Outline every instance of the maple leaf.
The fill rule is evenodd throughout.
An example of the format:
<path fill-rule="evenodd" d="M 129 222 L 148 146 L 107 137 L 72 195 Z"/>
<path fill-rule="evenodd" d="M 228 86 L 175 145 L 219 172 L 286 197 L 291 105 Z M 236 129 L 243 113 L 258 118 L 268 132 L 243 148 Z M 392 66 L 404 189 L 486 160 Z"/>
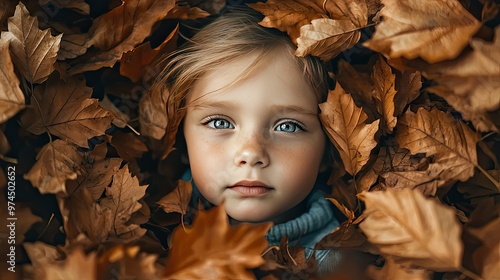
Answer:
<path fill-rule="evenodd" d="M 300 37 L 297 38 L 297 49 L 295 54 L 298 56 L 314 55 L 319 57 L 323 60 L 328 60 L 333 58 L 343 51 L 348 49 L 355 45 L 359 40 L 361 35 L 359 29 L 367 24 L 368 10 L 367 6 L 364 0 L 357 0 L 355 1 L 316 1 L 316 5 L 322 5 L 324 9 L 328 12 L 330 19 L 313 19 L 310 24 L 303 25 L 300 29 Z"/>
<path fill-rule="evenodd" d="M 175 0 L 126 0 L 120 5 L 109 12 L 100 16 L 94 20 L 91 27 L 88 32 L 90 36 L 89 43 L 102 51 L 96 54 L 86 58 L 83 62 L 72 66 L 68 71 L 68 75 L 72 75 L 84 72 L 112 66 L 121 59 L 123 53 L 130 51 L 137 45 L 150 35 L 153 25 L 160 20 L 166 17 L 168 13 L 175 5 Z"/>
<path fill-rule="evenodd" d="M 164 211 L 168 213 L 175 212 L 180 213 L 185 215 L 187 213 L 187 209 L 189 202 L 191 198 L 192 191 L 192 187 L 191 182 L 187 182 L 180 179 L 175 189 L 165 196 L 158 201 L 157 203 Z"/>
<path fill-rule="evenodd" d="M 75 180 L 82 171 L 80 164 L 82 157 L 77 151 L 77 147 L 62 140 L 56 140 L 45 145 L 37 155 L 35 163 L 28 173 L 26 173 L 23 177 L 27 180 L 43 194 L 51 193 L 55 194 L 61 192 L 66 194 L 66 180 Z"/>
<path fill-rule="evenodd" d="M 8 23 L 8 28 L 9 32 L 5 33 L 6 37 L 10 40 L 10 50 L 12 54 L 12 59 L 17 68 L 28 82 L 33 83 L 43 83 L 54 70 L 54 64 L 56 61 L 62 34 L 56 36 L 52 36 L 49 29 L 43 31 L 39 29 L 37 18 L 30 16 L 29 12 L 23 4 L 19 3 L 16 9 L 13 17 L 9 18 Z"/>
<path fill-rule="evenodd" d="M 0 39 L 0 113 L 0 123 L 4 122 L 13 116 L 22 109 L 24 108 L 25 98 L 19 86 L 19 80 L 16 75 L 14 69 L 9 52 L 9 42 Z"/>
<path fill-rule="evenodd" d="M 103 135 L 106 129 L 110 127 L 113 116 L 109 111 L 103 109 L 98 106 L 98 100 L 89 98 L 92 92 L 91 88 L 85 86 L 85 80 L 75 77 L 71 77 L 65 82 L 58 79 L 56 75 L 52 75 L 45 85 L 35 88 L 31 101 L 32 106 L 21 117 L 21 122 L 27 131 L 38 135 L 47 132 L 85 148 L 89 148 L 87 140 L 96 136 Z"/>
<path fill-rule="evenodd" d="M 126 165 L 114 174 L 112 183 L 110 187 L 106 188 L 106 197 L 102 199 L 98 202 L 103 212 L 109 210 L 110 217 L 106 220 L 111 223 L 109 235 L 123 240 L 129 241 L 137 239 L 145 234 L 146 230 L 139 227 L 139 225 L 129 223 L 130 218 L 133 213 L 139 210 L 143 206 L 137 201 L 144 196 L 147 186 L 140 186 L 137 177 L 132 177 L 132 175 L 129 171 L 128 165 Z"/>
<path fill-rule="evenodd" d="M 351 95 L 347 94 L 337 82 L 335 90 L 329 92 L 328 97 L 326 102 L 319 105 L 321 111 L 320 118 L 327 131 L 329 137 L 339 152 L 347 172 L 352 175 L 356 175 L 367 162 L 371 151 L 378 144 L 373 138 L 378 129 L 379 119 L 369 124 L 364 123 L 367 117 L 363 110 L 355 105 Z"/>
<path fill-rule="evenodd" d="M 395 110 L 395 103 L 394 99 L 396 94 L 395 85 L 396 76 L 392 72 L 390 67 L 380 55 L 376 62 L 372 73 L 373 89 L 372 93 L 376 102 L 375 102 L 378 113 L 382 116 L 382 127 L 384 131 L 390 134 L 396 125 L 398 119 L 394 116 Z"/>
<path fill-rule="evenodd" d="M 150 42 L 146 42 L 142 44 L 130 51 L 123 54 L 120 61 L 120 74 L 129 78 L 134 82 L 138 82 L 146 72 L 146 68 L 152 61 L 158 53 L 168 53 L 174 50 L 177 46 L 177 40 L 179 27 L 178 23 L 175 28 L 167 37 L 162 44 L 155 48 L 151 48 Z"/>
<path fill-rule="evenodd" d="M 268 246 L 264 236 L 273 223 L 254 225 L 247 223 L 243 223 L 233 227 L 229 225 L 227 215 L 224 210 L 224 205 L 220 205 L 206 212 L 200 211 L 195 219 L 192 227 L 184 230 L 183 227 L 177 227 L 172 234 L 172 246 L 165 265 L 164 276 L 170 279 L 200 279 L 204 278 L 213 279 L 254 279 L 253 274 L 248 269 L 257 267 L 265 263 L 260 253 Z"/>
<path fill-rule="evenodd" d="M 458 111 L 462 113 L 462 117 L 467 120 L 471 120 L 476 128 L 480 131 L 499 131 L 492 120 L 489 120 L 486 115 L 488 111 L 492 111 L 500 109 L 500 82 L 498 78 L 500 75 L 500 27 L 495 28 L 495 37 L 494 41 L 490 43 L 482 40 L 473 38 L 470 43 L 472 50 L 465 53 L 453 61 L 439 63 L 425 68 L 423 72 L 426 77 L 435 81 L 439 85 L 431 86 L 428 90 L 442 97 Z"/>
<path fill-rule="evenodd" d="M 463 247 L 461 240 L 461 227 L 456 218 L 453 210 L 443 205 L 434 199 L 425 198 L 421 192 L 405 189 L 398 191 L 387 189 L 386 191 L 368 192 L 363 192 L 357 195 L 366 203 L 366 208 L 362 215 L 363 219 L 359 226 L 367 237 L 369 242 L 377 246 L 383 254 L 388 255 L 396 259 L 398 263 L 406 267 L 417 266 L 437 271 L 458 270 L 461 266 Z"/>
<path fill-rule="evenodd" d="M 284 1 L 280 0 L 270 0 L 265 3 L 257 2 L 258 3 L 246 4 L 250 7 L 260 12 L 266 16 L 259 24 L 265 27 L 272 28 L 276 28 L 288 34 L 293 42 L 297 45 L 297 39 L 301 33 L 300 29 L 303 25 L 308 24 L 314 19 L 323 18 L 328 18 L 322 8 L 312 1 L 306 0 L 288 0 Z"/>
<path fill-rule="evenodd" d="M 376 26 L 376 30 L 372 38 L 363 44 L 365 46 L 384 55 L 389 58 L 395 58 L 404 57 L 408 59 L 413 59 L 420 57 L 430 63 L 456 58 L 468 43 L 471 38 L 481 26 L 481 22 L 477 21 L 457 0 L 411 0 L 407 1 L 389 0 L 380 0 L 384 5 L 378 15 L 382 17 L 382 21 Z"/>
<path fill-rule="evenodd" d="M 440 176 L 443 178 L 452 178 L 465 181 L 474 175 L 474 169 L 477 165 L 476 144 L 479 139 L 466 125 L 447 114 L 437 109 L 433 109 L 428 111 L 420 107 L 416 114 L 409 111 L 399 120 L 398 128 L 396 139 L 401 146 L 410 150 L 411 154 L 426 153 L 426 156 L 434 156 L 434 162 L 443 165 L 444 169 Z"/>
<path fill-rule="evenodd" d="M 91 252 L 90 254 L 86 255 L 83 248 L 79 247 L 68 254 L 65 260 L 60 263 L 49 263 L 44 266 L 43 269 L 42 279 L 73 280 L 81 279 L 85 279 L 92 280 L 97 279 L 97 271 L 96 252 Z"/>

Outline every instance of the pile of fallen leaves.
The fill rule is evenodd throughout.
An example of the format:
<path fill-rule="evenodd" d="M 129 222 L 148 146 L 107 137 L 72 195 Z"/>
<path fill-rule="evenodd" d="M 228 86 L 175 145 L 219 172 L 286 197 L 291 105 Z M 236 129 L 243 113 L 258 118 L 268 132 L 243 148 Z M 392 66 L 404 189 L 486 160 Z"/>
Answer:
<path fill-rule="evenodd" d="M 156 57 L 171 52 L 200 29 L 237 1 L 114 0 L 104 1 L 28 0 L 24 1 L 0 0 L 0 175 L 2 219 L 6 220 L 7 201 L 15 203 L 16 229 L 16 273 L 8 273 L 5 260 L 1 265 L 2 278 L 47 279 L 251 279 L 257 276 L 268 279 L 306 279 L 315 277 L 315 259 L 305 259 L 303 247 L 289 246 L 284 238 L 280 245 L 266 248 L 265 234 L 271 224 L 229 226 L 221 206 L 207 211 L 190 208 L 191 185 L 177 180 L 185 168 L 179 150 L 165 151 L 165 143 L 174 138 L 168 127 L 165 104 L 168 93 L 151 90 L 152 82 L 160 70 L 150 65 Z M 322 121 L 335 148 L 328 198 L 345 218 L 341 226 L 318 243 L 317 248 L 364 252 L 373 257 L 366 263 L 353 256 L 347 257 L 342 270 L 327 279 L 358 279 L 365 276 L 375 279 L 493 279 L 500 274 L 500 212 L 499 201 L 500 179 L 500 4 L 493 0 L 270 0 L 266 3 L 253 1 L 248 5 L 264 15 L 260 25 L 285 31 L 297 45 L 296 56 L 316 55 L 331 65 L 332 89 L 326 102 L 320 105 Z M 1 258 L 10 247 L 5 241 L 8 228 L 2 227 Z M 6 191 L 7 180 L 15 179 L 15 194 Z M 7 176 L 7 167 L 15 167 L 16 177 Z M 180 221 L 194 219 L 192 225 Z"/>

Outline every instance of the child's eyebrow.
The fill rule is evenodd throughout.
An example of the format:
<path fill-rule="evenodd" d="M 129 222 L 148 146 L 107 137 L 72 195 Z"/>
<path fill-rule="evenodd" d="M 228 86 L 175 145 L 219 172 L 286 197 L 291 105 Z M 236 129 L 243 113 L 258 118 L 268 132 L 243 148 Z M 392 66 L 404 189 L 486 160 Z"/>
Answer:
<path fill-rule="evenodd" d="M 272 110 L 281 113 L 286 113 L 284 114 L 291 113 L 292 113 L 304 115 L 310 115 L 317 116 L 318 114 L 318 112 L 312 111 L 300 106 L 292 105 L 276 105 L 272 107 Z"/>
<path fill-rule="evenodd" d="M 277 114 L 293 114 L 291 113 L 310 116 L 317 116 L 319 112 L 312 111 L 305 108 L 301 106 L 293 105 L 275 105 L 271 107 L 271 110 Z M 233 103 L 229 102 L 225 102 L 206 102 L 195 104 L 190 105 L 194 110 L 205 109 L 211 109 L 232 110 L 238 110 L 237 106 Z"/>

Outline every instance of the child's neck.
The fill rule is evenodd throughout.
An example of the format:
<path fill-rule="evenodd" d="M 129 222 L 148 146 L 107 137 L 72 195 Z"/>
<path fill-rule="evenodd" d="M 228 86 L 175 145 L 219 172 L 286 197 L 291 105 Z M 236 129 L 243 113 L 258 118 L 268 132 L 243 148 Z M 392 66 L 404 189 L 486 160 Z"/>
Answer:
<path fill-rule="evenodd" d="M 307 199 L 304 199 L 302 202 L 276 217 L 271 221 L 275 224 L 278 224 L 283 223 L 298 217 L 299 216 L 307 211 Z M 229 217 L 230 224 L 232 225 L 236 225 L 242 223 L 241 221 L 233 219 L 234 218 Z M 263 222 L 257 222 L 253 224 L 258 224 L 267 222 L 269 221 L 261 221 Z"/>

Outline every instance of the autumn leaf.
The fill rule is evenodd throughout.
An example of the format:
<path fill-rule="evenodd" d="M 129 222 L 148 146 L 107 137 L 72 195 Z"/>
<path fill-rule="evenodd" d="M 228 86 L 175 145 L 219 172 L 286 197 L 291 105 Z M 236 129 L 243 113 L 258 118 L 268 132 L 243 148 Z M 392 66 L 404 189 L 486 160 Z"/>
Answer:
<path fill-rule="evenodd" d="M 90 36 L 89 43 L 102 51 L 84 60 L 72 66 L 68 71 L 68 75 L 73 75 L 84 72 L 112 66 L 121 59 L 123 53 L 130 51 L 137 45 L 150 35 L 153 25 L 160 20 L 166 17 L 168 13 L 175 5 L 175 0 L 129 0 L 124 2 L 119 6 L 94 20 L 92 25 L 88 32 Z"/>
<path fill-rule="evenodd" d="M 253 275 L 248 269 L 258 267 L 264 263 L 261 253 L 267 247 L 267 242 L 264 237 L 272 224 L 268 223 L 257 225 L 243 223 L 233 227 L 230 226 L 223 205 L 220 205 L 206 212 L 200 211 L 191 228 L 176 227 L 172 235 L 172 246 L 165 265 L 164 276 L 170 279 L 201 279 L 205 278 L 216 279 L 254 279 Z"/>
<path fill-rule="evenodd" d="M 498 78 L 500 75 L 500 27 L 495 28 L 495 39 L 492 43 L 478 39 L 472 38 L 471 43 L 472 50 L 465 53 L 453 61 L 439 63 L 428 67 L 423 72 L 426 77 L 435 81 L 437 85 L 431 86 L 428 90 L 442 97 L 460 113 L 465 120 L 471 120 L 475 127 L 480 131 L 499 131 L 493 120 L 491 120 L 487 117 L 487 113 L 500 109 L 500 83 Z"/>
<path fill-rule="evenodd" d="M 364 219 L 359 225 L 367 237 L 369 242 L 377 246 L 382 254 L 390 256 L 396 259 L 398 263 L 406 267 L 416 266 L 438 271 L 458 270 L 461 266 L 463 247 L 461 240 L 461 227 L 456 219 L 454 211 L 433 199 L 425 198 L 421 192 L 407 189 L 396 191 L 389 189 L 383 192 L 363 192 L 357 196 L 366 203 L 366 208 L 362 215 Z"/>
<path fill-rule="evenodd" d="M 474 169 L 477 165 L 476 144 L 479 140 L 477 135 L 469 129 L 466 125 L 447 114 L 437 109 L 428 111 L 421 107 L 416 114 L 409 111 L 399 120 L 398 131 L 396 135 L 396 139 L 401 146 L 410 150 L 412 154 L 422 153 L 426 153 L 426 156 L 435 156 L 434 160 L 436 164 L 443 165 L 444 171 L 439 175 L 444 179 L 454 179 L 465 181 L 474 175 Z"/>
<path fill-rule="evenodd" d="M 469 231 L 476 237 L 481 240 L 483 245 L 477 250 L 473 254 L 474 259 L 483 261 L 481 276 L 485 279 L 493 279 L 498 276 L 498 272 L 500 268 L 500 265 L 498 261 L 500 258 L 500 236 L 497 234 L 500 227 L 500 217 L 498 217 L 481 228 L 470 229 Z"/>
<path fill-rule="evenodd" d="M 319 57 L 323 60 L 328 60 L 333 58 L 342 52 L 354 46 L 359 40 L 361 35 L 359 29 L 367 25 L 368 9 L 364 0 L 357 0 L 355 1 L 316 1 L 317 4 L 322 6 L 328 13 L 331 19 L 313 19 L 310 24 L 303 25 L 300 29 L 300 37 L 297 38 L 297 49 L 295 54 L 298 56 L 314 55 Z"/>
<path fill-rule="evenodd" d="M 100 200 L 99 204 L 103 212 L 109 210 L 111 215 L 108 220 L 111 224 L 111 228 L 109 234 L 111 238 L 118 238 L 122 240 L 129 241 L 137 239 L 145 234 L 146 230 L 139 227 L 139 225 L 128 223 L 132 214 L 140 209 L 142 205 L 137 201 L 144 196 L 147 186 L 140 186 L 138 178 L 132 176 L 127 165 L 114 174 L 112 184 L 105 191 L 106 197 Z"/>
<path fill-rule="evenodd" d="M 371 279 L 378 280 L 394 279 L 417 280 L 428 280 L 432 279 L 432 272 L 428 270 L 419 268 L 408 268 L 403 266 L 399 264 L 391 257 L 387 257 L 385 261 L 384 266 L 380 269 L 370 266 L 367 271 L 367 275 L 371 275 Z"/>
<path fill-rule="evenodd" d="M 165 134 L 168 121 L 167 107 L 167 103 L 170 93 L 165 87 L 153 87 L 143 95 L 139 105 L 139 118 L 141 135 L 149 136 L 160 141 Z"/>
<path fill-rule="evenodd" d="M 371 39 L 364 43 L 364 46 L 381 53 L 388 58 L 396 58 L 403 57 L 409 59 L 420 57 L 429 63 L 433 63 L 456 58 L 467 45 L 472 36 L 476 33 L 482 24 L 477 20 L 456 0 L 412 0 L 408 1 L 388 0 L 380 0 L 384 5 L 378 15 L 382 17 L 382 21 L 376 26 L 376 30 Z"/>
<path fill-rule="evenodd" d="M 13 116 L 22 109 L 24 108 L 25 99 L 24 95 L 19 86 L 19 80 L 15 74 L 14 69 L 9 52 L 9 42 L 4 40 L 0 39 L 0 113 L 0 123 L 4 122 Z"/>
<path fill-rule="evenodd" d="M 364 123 L 367 118 L 366 113 L 355 105 L 352 97 L 343 90 L 341 86 L 337 83 L 335 90 L 329 92 L 328 97 L 326 102 L 319 105 L 321 111 L 320 118 L 328 133 L 328 135 L 339 152 L 347 172 L 353 176 L 357 174 L 366 163 L 369 158 L 371 150 L 377 145 L 374 136 L 378 129 L 379 119 L 369 124 Z"/>
<path fill-rule="evenodd" d="M 70 280 L 85 279 L 92 280 L 97 279 L 96 262 L 96 252 L 91 252 L 90 254 L 86 255 L 82 247 L 74 250 L 69 254 L 67 256 L 65 260 L 60 263 L 54 263 L 46 264 L 43 268 L 43 273 L 40 277 L 43 279 L 52 280 Z"/>
<path fill-rule="evenodd" d="M 395 112 L 395 101 L 394 99 L 397 92 L 395 88 L 396 78 L 395 74 L 393 74 L 391 68 L 380 55 L 376 62 L 372 73 L 373 89 L 372 93 L 374 97 L 377 110 L 382 117 L 382 129 L 387 133 L 391 134 L 397 123 L 397 119 L 394 114 Z"/>
<path fill-rule="evenodd" d="M 187 4 L 193 7 L 195 6 L 200 8 L 208 12 L 212 15 L 218 15 L 221 11 L 226 5 L 226 0 L 184 0 L 188 3 Z"/>
<path fill-rule="evenodd" d="M 304 25 L 309 24 L 313 19 L 324 18 L 328 18 L 322 8 L 312 1 L 304 0 L 288 0 L 284 1 L 280 0 L 271 0 L 264 3 L 260 2 L 247 4 L 250 7 L 260 12 L 266 16 L 259 24 L 265 27 L 272 28 L 276 28 L 288 34 L 293 42 L 297 45 L 297 38 L 300 37 L 300 28 Z"/>
<path fill-rule="evenodd" d="M 134 82 L 138 82 L 142 77 L 145 73 L 147 68 L 157 54 L 161 52 L 167 53 L 173 51 L 177 46 L 177 39 L 178 35 L 179 25 L 177 24 L 175 29 L 169 34 L 162 44 L 155 48 L 151 48 L 150 41 L 142 44 L 130 51 L 123 54 L 120 61 L 120 74 L 131 79 Z"/>
<path fill-rule="evenodd" d="M 87 50 L 91 45 L 88 34 L 64 34 L 61 40 L 60 47 L 58 54 L 58 60 L 63 60 L 75 58 L 86 53 Z"/>
<path fill-rule="evenodd" d="M 43 31 L 39 29 L 37 18 L 30 16 L 29 12 L 23 4 L 20 2 L 16 8 L 14 16 L 8 19 L 8 28 L 9 32 L 5 33 L 6 37 L 10 40 L 10 50 L 12 54 L 12 59 L 16 67 L 27 81 L 31 83 L 43 83 L 55 69 L 53 65 L 56 61 L 62 35 L 52 36 L 49 29 Z"/>
<path fill-rule="evenodd" d="M 142 140 L 138 138 L 136 134 L 130 133 L 124 133 L 119 131 L 114 134 L 111 140 L 111 145 L 116 148 L 118 155 L 123 159 L 127 161 L 132 161 L 137 158 L 140 158 L 144 153 L 148 151 L 147 147 Z"/>
<path fill-rule="evenodd" d="M 79 166 L 82 159 L 81 155 L 77 152 L 77 147 L 62 140 L 56 140 L 47 144 L 41 149 L 36 158 L 37 162 L 33 166 L 28 173 L 24 174 L 25 179 L 30 181 L 33 186 L 37 188 L 42 194 L 53 193 L 66 193 L 66 180 L 75 180 L 78 175 L 82 173 L 82 168 Z"/>
<path fill-rule="evenodd" d="M 179 3 L 176 3 L 176 6 L 168 12 L 167 18 L 174 19 L 183 19 L 181 20 L 190 19 L 195 19 L 204 18 L 210 16 L 210 13 L 207 12 L 203 10 L 198 7 L 182 6 L 179 5 Z"/>
<path fill-rule="evenodd" d="M 105 251 L 99 258 L 97 262 L 97 272 L 99 276 L 99 279 L 127 279 L 131 278 L 134 279 L 153 280 L 160 279 L 159 272 L 155 263 L 158 256 L 140 252 L 140 246 L 124 246 L 123 244 L 119 244 Z"/>
<path fill-rule="evenodd" d="M 422 86 L 422 74 L 418 71 L 404 71 L 400 73 L 396 72 L 396 93 L 394 97 L 394 105 L 395 107 L 394 112 L 394 116 L 398 116 L 402 114 L 405 108 L 408 104 L 416 99 L 420 94 L 420 90 Z"/>
<path fill-rule="evenodd" d="M 192 191 L 192 187 L 191 182 L 187 182 L 182 180 L 179 180 L 178 184 L 175 189 L 165 196 L 158 201 L 157 203 L 164 211 L 168 213 L 175 212 L 180 213 L 185 215 L 187 213 L 187 209 L 189 202 L 191 198 Z"/>
<path fill-rule="evenodd" d="M 70 1 L 62 0 L 40 0 L 38 1 L 40 5 L 46 5 L 51 4 L 55 6 L 60 9 L 68 9 L 76 12 L 81 14 L 88 15 L 90 12 L 90 8 L 89 4 L 86 3 L 85 0 L 74 0 Z M 51 2 L 56 2 L 52 4 Z"/>
<path fill-rule="evenodd" d="M 7 28 L 7 18 L 12 16 L 19 1 L 11 0 L 3 0 L 5 1 L 0 1 L 0 31 L 6 30 Z"/>
<path fill-rule="evenodd" d="M 92 92 L 91 88 L 85 86 L 85 80 L 80 78 L 74 77 L 69 78 L 66 82 L 59 80 L 55 74 L 42 86 L 37 87 L 32 95 L 31 102 L 32 105 L 21 118 L 21 122 L 26 130 L 37 135 L 47 132 L 85 148 L 89 148 L 87 140 L 93 137 L 103 135 L 110 126 L 113 116 L 109 111 L 103 109 L 98 106 L 98 100 L 89 98 Z"/>

